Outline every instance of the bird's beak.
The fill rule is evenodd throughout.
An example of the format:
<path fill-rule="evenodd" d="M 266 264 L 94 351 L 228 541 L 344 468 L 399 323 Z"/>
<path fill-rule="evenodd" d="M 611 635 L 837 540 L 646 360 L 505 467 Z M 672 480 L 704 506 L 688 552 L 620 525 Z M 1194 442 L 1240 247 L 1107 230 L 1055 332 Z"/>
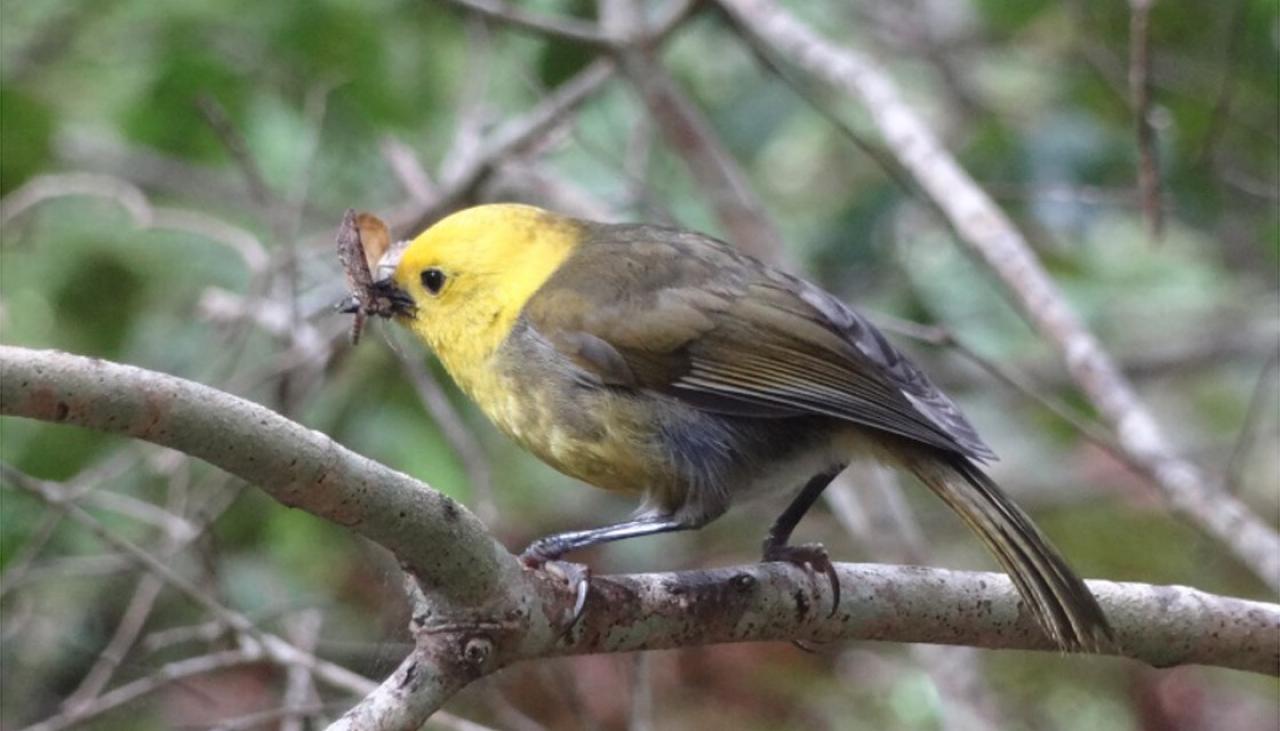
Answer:
<path fill-rule="evenodd" d="M 416 306 L 411 296 L 405 291 L 396 285 L 391 276 L 374 282 L 369 287 L 369 291 L 372 301 L 367 311 L 371 314 L 388 318 L 399 317 L 412 317 L 416 312 Z"/>

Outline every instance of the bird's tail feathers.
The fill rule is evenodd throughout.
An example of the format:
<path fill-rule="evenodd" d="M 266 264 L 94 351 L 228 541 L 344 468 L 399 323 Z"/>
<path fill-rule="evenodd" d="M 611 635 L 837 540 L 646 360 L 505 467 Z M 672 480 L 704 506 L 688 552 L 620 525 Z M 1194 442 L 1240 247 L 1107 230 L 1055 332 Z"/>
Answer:
<path fill-rule="evenodd" d="M 1115 646 L 1112 629 L 1092 593 L 1024 512 L 977 466 L 963 456 L 957 454 L 908 460 L 908 468 L 952 508 L 979 536 L 1007 572 L 1041 626 L 1060 648 L 1068 652 L 1101 651 Z"/>

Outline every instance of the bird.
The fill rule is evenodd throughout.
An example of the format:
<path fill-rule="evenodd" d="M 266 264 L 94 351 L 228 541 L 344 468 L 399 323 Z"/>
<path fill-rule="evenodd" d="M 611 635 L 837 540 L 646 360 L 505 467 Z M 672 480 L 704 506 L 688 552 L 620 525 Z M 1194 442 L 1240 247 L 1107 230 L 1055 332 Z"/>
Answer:
<path fill-rule="evenodd" d="M 1039 528 L 983 470 L 996 456 L 954 402 L 860 313 L 810 282 L 760 262 L 713 236 L 649 224 L 592 222 L 517 203 L 492 203 L 454 212 L 430 226 L 402 249 L 392 274 L 371 283 L 373 314 L 394 319 L 426 344 L 460 388 L 503 433 L 558 471 L 594 486 L 639 498 L 639 508 L 627 521 L 550 535 L 532 542 L 519 557 L 535 569 L 575 551 L 610 541 L 701 528 L 744 499 L 785 493 L 791 500 L 764 535 L 761 560 L 790 562 L 826 573 L 832 582 L 833 612 L 839 604 L 840 580 L 821 544 L 791 544 L 792 532 L 832 480 L 852 461 L 871 459 L 913 475 L 959 515 L 995 557 L 1048 637 L 1063 651 L 1098 651 L 1114 642 L 1113 631 L 1095 597 Z"/>

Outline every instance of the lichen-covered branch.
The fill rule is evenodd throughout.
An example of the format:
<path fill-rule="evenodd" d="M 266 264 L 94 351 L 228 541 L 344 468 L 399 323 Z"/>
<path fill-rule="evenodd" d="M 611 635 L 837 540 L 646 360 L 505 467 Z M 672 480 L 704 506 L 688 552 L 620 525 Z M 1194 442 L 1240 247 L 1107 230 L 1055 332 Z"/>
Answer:
<path fill-rule="evenodd" d="M 1113 360 L 1072 309 L 1011 220 L 944 147 L 913 108 L 907 104 L 889 74 L 870 57 L 854 49 L 835 45 L 779 7 L 774 0 L 719 0 L 721 4 L 743 28 L 783 58 L 863 103 L 892 153 L 949 221 L 961 240 L 998 276 L 1015 305 L 1042 335 L 1056 347 L 1071 376 L 1115 433 L 1120 445 L 1162 491 L 1171 505 L 1229 548 L 1274 590 L 1280 591 L 1280 535 L 1237 498 L 1213 487 L 1213 482 L 1171 446 L 1162 429 Z"/>
<path fill-rule="evenodd" d="M 992 649 L 1056 650 L 1025 610 L 1010 580 L 1003 574 L 875 564 L 836 564 L 843 590 L 840 608 L 831 616 L 828 584 L 789 564 L 768 563 L 722 569 L 603 577 L 593 580 L 588 610 L 568 640 L 552 648 L 558 655 L 660 649 L 729 642 L 777 640 L 874 640 L 973 646 Z M 1088 582 L 1115 629 L 1118 646 L 1111 651 L 1159 667 L 1188 663 L 1209 664 L 1275 675 L 1280 673 L 1280 605 L 1212 595 L 1192 588 L 1092 580 Z"/>
<path fill-rule="evenodd" d="M 592 580 L 586 611 L 567 635 L 574 595 L 552 572 L 523 570 L 466 509 L 411 478 L 355 454 L 319 434 L 256 404 L 199 384 L 147 370 L 59 352 L 0 346 L 0 414 L 79 426 L 143 439 L 197 456 L 260 487 L 282 502 L 344 525 L 390 549 L 412 571 L 423 595 L 415 601 L 413 625 L 418 645 L 398 670 L 340 722 L 339 728 L 415 727 L 470 681 L 514 662 L 558 655 L 668 648 L 727 642 L 775 640 L 875 640 L 966 645 L 989 648 L 1052 649 L 1004 575 L 912 567 L 839 564 L 844 599 L 832 615 L 830 585 L 791 565 L 776 563 L 679 573 L 597 577 Z M 1280 675 L 1280 606 L 1207 594 L 1192 588 L 1090 582 L 1115 629 L 1119 645 L 1111 652 L 1159 666 L 1194 662 Z"/>

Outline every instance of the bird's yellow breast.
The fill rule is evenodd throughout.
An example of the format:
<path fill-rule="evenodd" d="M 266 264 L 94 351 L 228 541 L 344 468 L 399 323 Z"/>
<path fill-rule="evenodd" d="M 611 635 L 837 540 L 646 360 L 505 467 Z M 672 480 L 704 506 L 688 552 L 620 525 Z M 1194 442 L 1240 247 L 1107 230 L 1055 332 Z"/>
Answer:
<path fill-rule="evenodd" d="M 495 353 L 491 371 L 495 377 L 472 397 L 496 426 L 523 447 L 563 473 L 605 489 L 626 492 L 642 492 L 678 482 L 676 475 L 670 474 L 655 431 L 656 420 L 646 401 L 601 387 L 584 386 L 567 370 L 573 367 L 562 361 L 531 357 L 540 347 L 533 332 L 519 330 Z"/>

